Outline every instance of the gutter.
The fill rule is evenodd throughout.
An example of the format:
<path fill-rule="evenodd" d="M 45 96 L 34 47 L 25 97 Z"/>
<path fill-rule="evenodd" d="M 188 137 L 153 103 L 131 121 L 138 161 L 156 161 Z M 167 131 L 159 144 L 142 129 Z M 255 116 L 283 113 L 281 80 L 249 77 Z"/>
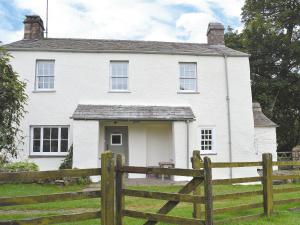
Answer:
<path fill-rule="evenodd" d="M 229 154 L 229 158 L 230 164 L 232 161 L 232 139 L 231 122 L 231 113 L 230 96 L 229 78 L 228 69 L 228 64 L 227 60 L 228 56 L 226 53 L 223 53 L 225 68 L 226 89 L 226 94 L 227 110 L 227 114 L 228 132 L 228 136 Z M 230 179 L 234 178 L 233 177 L 233 173 L 232 170 L 233 170 L 230 166 Z"/>

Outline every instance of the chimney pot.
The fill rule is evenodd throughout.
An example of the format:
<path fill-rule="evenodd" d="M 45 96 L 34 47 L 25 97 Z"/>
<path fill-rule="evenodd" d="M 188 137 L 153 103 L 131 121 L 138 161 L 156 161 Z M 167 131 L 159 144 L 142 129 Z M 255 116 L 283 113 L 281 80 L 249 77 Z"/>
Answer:
<path fill-rule="evenodd" d="M 40 39 L 44 38 L 44 28 L 43 21 L 40 16 L 36 15 L 27 15 L 23 23 L 24 23 L 24 39 L 30 40 L 35 39 Z"/>
<path fill-rule="evenodd" d="M 210 45 L 223 45 L 225 44 L 224 39 L 224 26 L 220 23 L 214 22 L 215 23 L 210 22 L 212 23 L 209 23 L 207 31 L 207 43 Z"/>

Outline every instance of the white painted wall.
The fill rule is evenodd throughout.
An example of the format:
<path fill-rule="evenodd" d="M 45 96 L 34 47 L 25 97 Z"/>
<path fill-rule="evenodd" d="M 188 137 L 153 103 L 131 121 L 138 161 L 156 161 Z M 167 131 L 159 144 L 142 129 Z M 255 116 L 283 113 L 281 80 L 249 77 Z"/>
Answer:
<path fill-rule="evenodd" d="M 277 155 L 276 148 L 277 150 L 276 133 L 276 127 L 272 126 L 274 127 L 255 127 L 255 143 L 254 141 L 255 148 L 255 152 L 258 159 L 261 159 L 263 153 L 272 153 L 273 157 L 273 160 L 276 161 L 277 159 Z"/>
<path fill-rule="evenodd" d="M 99 140 L 100 136 L 99 121 L 91 121 L 75 120 L 73 123 L 73 168 L 79 168 L 77 169 L 86 168 L 95 168 L 100 167 Z"/>
<path fill-rule="evenodd" d="M 229 158 L 226 101 L 226 87 L 224 58 L 220 56 L 199 56 L 177 55 L 99 53 L 29 52 L 11 52 L 14 57 L 12 63 L 13 67 L 28 84 L 26 91 L 30 95 L 27 109 L 29 112 L 24 119 L 22 126 L 26 136 L 25 144 L 20 148 L 27 152 L 29 148 L 29 126 L 45 124 L 54 125 L 70 125 L 70 143 L 78 137 L 72 134 L 73 122 L 70 117 L 79 103 L 84 104 L 170 105 L 179 106 L 190 106 L 196 116 L 196 120 L 190 124 L 190 133 L 189 150 L 190 156 L 194 149 L 200 149 L 199 134 L 199 126 L 214 126 L 216 130 L 216 141 L 217 155 L 210 155 L 213 161 L 224 161 L 228 162 Z M 233 147 L 234 161 L 250 161 L 255 159 L 254 140 L 254 128 L 253 124 L 249 64 L 247 57 L 228 57 L 228 64 L 232 113 Z M 35 69 L 35 63 L 37 59 L 55 59 L 55 92 L 47 93 L 34 93 Z M 109 93 L 109 60 L 129 60 L 129 93 Z M 135 123 L 135 130 L 129 133 L 129 141 L 130 151 L 135 153 L 136 157 L 131 159 L 131 165 L 146 165 L 147 153 L 146 149 L 148 144 L 146 136 L 147 129 L 141 125 Z M 179 94 L 179 62 L 197 62 L 198 94 Z M 173 156 L 178 167 L 186 167 L 186 140 L 177 140 L 185 138 L 186 130 L 184 121 L 172 126 L 173 136 L 177 137 L 173 142 Z M 228 169 L 215 174 L 219 177 L 228 177 Z M 100 143 L 102 135 L 100 131 Z"/>

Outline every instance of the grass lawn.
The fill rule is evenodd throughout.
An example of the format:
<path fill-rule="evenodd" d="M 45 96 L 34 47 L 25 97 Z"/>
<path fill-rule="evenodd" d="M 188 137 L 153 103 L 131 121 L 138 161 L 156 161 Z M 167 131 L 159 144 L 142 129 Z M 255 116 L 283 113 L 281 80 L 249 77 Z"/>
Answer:
<path fill-rule="evenodd" d="M 67 213 L 88 211 L 89 210 L 95 210 L 100 208 L 100 199 L 90 199 L 71 201 L 67 201 L 47 203 L 18 206 L 0 207 L 0 220 L 34 217 L 50 215 L 57 215 Z M 26 184 L 5 184 L 0 186 L 0 197 L 9 196 L 35 195 L 57 193 L 82 190 L 85 186 L 81 185 L 72 185 L 63 187 L 52 185 Z M 289 203 L 291 204 L 280 206 L 276 206 L 274 215 L 271 219 L 263 218 L 248 222 L 231 222 L 227 225 L 283 225 L 300 225 L 300 211 L 289 211 L 290 208 L 300 207 L 300 203 Z M 155 212 L 165 201 L 131 197 L 126 197 L 126 208 L 140 211 Z M 262 189 L 261 185 L 222 185 L 213 187 L 213 195 L 220 194 L 253 191 Z M 214 209 L 245 204 L 262 202 L 262 196 L 244 197 L 239 198 L 238 194 L 235 199 L 214 202 Z M 219 214 L 215 215 L 215 220 L 226 219 L 239 216 L 261 213 L 264 209 L 258 209 L 246 210 L 235 212 Z M 184 217 L 191 217 L 192 213 L 192 204 L 188 203 L 181 203 L 169 214 Z M 177 192 L 180 186 L 144 186 L 132 187 L 128 188 L 144 190 L 167 192 Z M 284 193 L 274 195 L 274 200 L 293 198 L 298 198 L 300 193 Z M 141 220 L 125 217 L 125 225 L 136 225 L 143 224 L 144 220 Z M 100 224 L 99 220 L 86 221 L 71 223 L 64 223 L 64 225 L 76 224 L 77 225 L 89 225 Z M 274 188 L 280 188 L 300 186 L 300 184 L 287 184 L 274 186 Z"/>

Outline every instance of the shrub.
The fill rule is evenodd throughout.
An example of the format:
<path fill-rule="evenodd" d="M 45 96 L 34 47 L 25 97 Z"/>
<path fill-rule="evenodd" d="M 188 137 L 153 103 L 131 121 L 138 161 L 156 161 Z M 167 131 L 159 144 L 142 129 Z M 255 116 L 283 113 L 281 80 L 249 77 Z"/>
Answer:
<path fill-rule="evenodd" d="M 72 169 L 73 159 L 73 145 L 71 145 L 68 151 L 68 154 L 64 160 L 61 164 L 59 168 L 60 169 Z"/>
<path fill-rule="evenodd" d="M 13 162 L 4 164 L 0 169 L 0 170 L 8 172 L 15 172 L 32 171 L 38 171 L 39 169 L 38 165 L 34 164 L 36 163 L 25 161 L 22 161 L 18 162 Z"/>

